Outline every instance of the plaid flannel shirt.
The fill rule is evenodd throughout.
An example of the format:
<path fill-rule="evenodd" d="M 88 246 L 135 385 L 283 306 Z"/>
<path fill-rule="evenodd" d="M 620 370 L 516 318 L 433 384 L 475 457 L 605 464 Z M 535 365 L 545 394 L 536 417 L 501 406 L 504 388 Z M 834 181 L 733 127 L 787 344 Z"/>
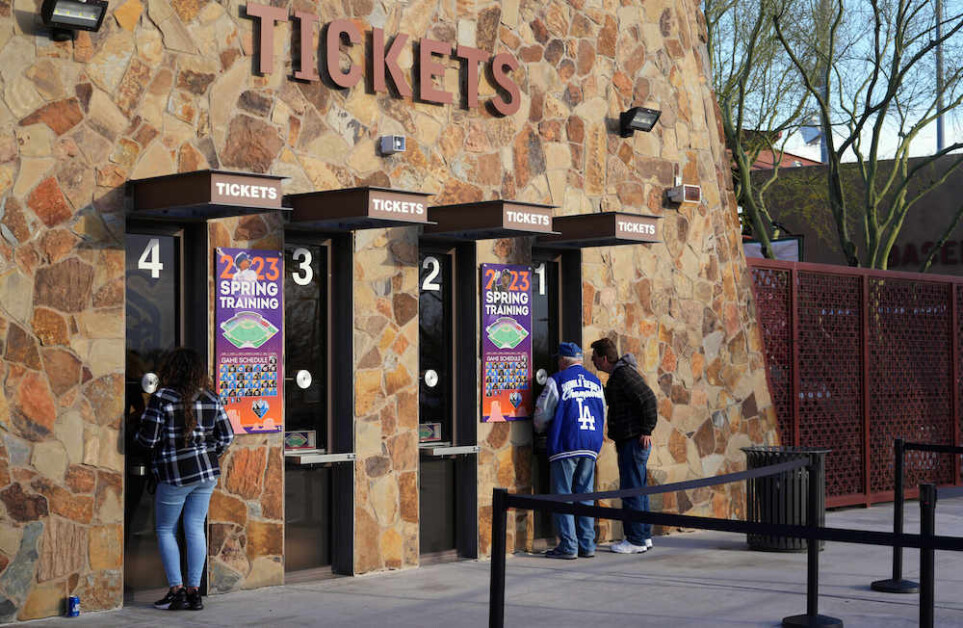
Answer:
<path fill-rule="evenodd" d="M 151 398 L 143 415 L 135 438 L 138 443 L 152 452 L 152 470 L 158 481 L 181 486 L 203 481 L 215 480 L 220 474 L 218 459 L 233 441 L 234 433 L 223 406 L 217 396 L 204 389 L 193 402 L 197 424 L 186 447 L 184 443 L 184 419 L 183 404 L 179 393 L 167 388 L 160 388 Z"/>

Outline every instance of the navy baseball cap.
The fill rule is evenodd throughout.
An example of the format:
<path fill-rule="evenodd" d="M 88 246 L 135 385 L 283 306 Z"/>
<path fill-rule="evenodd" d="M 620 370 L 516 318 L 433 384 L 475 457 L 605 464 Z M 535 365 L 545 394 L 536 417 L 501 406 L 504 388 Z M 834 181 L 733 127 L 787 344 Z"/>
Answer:
<path fill-rule="evenodd" d="M 577 358 L 581 358 L 583 355 L 582 349 L 576 343 L 570 342 L 561 342 L 559 346 L 558 353 L 558 357 Z"/>

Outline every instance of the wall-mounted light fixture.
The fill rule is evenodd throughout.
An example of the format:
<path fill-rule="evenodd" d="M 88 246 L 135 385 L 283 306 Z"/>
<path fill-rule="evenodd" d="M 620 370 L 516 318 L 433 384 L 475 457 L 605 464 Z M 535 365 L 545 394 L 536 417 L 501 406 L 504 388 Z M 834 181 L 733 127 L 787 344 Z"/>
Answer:
<path fill-rule="evenodd" d="M 650 132 L 660 117 L 661 111 L 642 107 L 635 107 L 620 114 L 620 136 L 624 138 L 629 137 L 636 131 Z"/>
<path fill-rule="evenodd" d="M 389 135 L 385 136 L 382 136 L 380 146 L 382 155 L 389 155 L 406 151 L 406 137 L 399 135 Z"/>
<path fill-rule="evenodd" d="M 106 14 L 108 2 L 104 0 L 44 0 L 41 9 L 41 17 L 44 25 L 52 30 L 54 40 L 62 41 L 73 38 L 73 31 L 80 30 L 95 31 L 99 30 Z"/>

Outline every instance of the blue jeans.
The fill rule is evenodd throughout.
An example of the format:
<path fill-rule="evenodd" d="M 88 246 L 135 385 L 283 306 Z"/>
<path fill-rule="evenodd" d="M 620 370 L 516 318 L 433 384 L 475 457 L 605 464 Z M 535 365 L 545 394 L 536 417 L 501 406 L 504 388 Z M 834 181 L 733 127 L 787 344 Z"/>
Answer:
<path fill-rule="evenodd" d="M 187 547 L 188 580 L 186 586 L 199 587 L 207 552 L 206 544 L 205 523 L 211 495 L 218 480 L 203 481 L 184 486 L 179 486 L 159 481 L 156 492 L 155 507 L 156 531 L 159 549 L 169 585 L 171 587 L 183 585 L 181 570 L 180 549 L 175 535 L 177 523 L 183 510 L 184 527 Z"/>
<path fill-rule="evenodd" d="M 647 483 L 646 467 L 651 449 L 642 447 L 637 438 L 632 438 L 617 444 L 617 454 L 620 479 L 620 489 L 625 490 L 645 487 Z M 635 522 L 623 522 L 623 528 L 626 539 L 634 545 L 643 545 L 647 539 L 651 538 L 651 524 Z M 623 508 L 627 510 L 642 511 L 649 511 L 649 495 L 622 498 Z"/>
<path fill-rule="evenodd" d="M 573 457 L 550 461 L 550 477 L 552 494 L 577 494 L 593 492 L 594 486 L 595 459 L 587 457 Z M 553 513 L 553 518 L 560 540 L 557 550 L 567 554 L 575 554 L 579 548 L 584 552 L 591 552 L 595 550 L 595 541 L 594 518 L 578 516 L 578 540 L 576 541 L 575 519 L 574 515 Z M 585 505 L 593 505 L 592 500 L 579 502 Z"/>

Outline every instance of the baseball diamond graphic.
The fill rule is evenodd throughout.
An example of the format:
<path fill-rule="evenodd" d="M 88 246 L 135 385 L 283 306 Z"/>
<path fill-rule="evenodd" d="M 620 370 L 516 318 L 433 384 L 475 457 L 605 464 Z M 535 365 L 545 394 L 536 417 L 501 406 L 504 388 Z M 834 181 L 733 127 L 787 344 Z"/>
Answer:
<path fill-rule="evenodd" d="M 527 330 L 512 318 L 506 317 L 499 318 L 486 328 L 486 332 L 489 338 L 495 346 L 501 349 L 512 349 L 518 346 L 529 334 Z"/>
<path fill-rule="evenodd" d="M 221 324 L 223 335 L 226 339 L 239 349 L 248 348 L 258 348 L 277 334 L 279 330 L 270 322 L 256 312 L 242 311 Z"/>

